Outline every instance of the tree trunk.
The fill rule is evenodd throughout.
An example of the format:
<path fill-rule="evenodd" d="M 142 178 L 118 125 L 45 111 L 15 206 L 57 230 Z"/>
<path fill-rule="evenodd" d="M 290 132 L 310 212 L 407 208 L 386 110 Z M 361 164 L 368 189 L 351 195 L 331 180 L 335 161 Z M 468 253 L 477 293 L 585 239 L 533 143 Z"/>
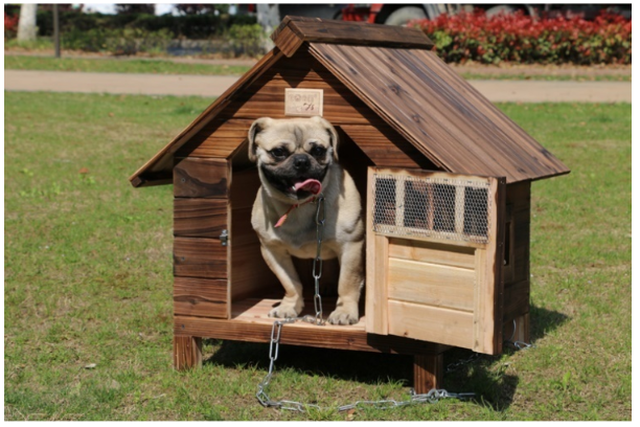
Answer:
<path fill-rule="evenodd" d="M 20 16 L 17 35 L 17 41 L 34 41 L 36 38 L 37 29 L 36 24 L 36 16 L 37 4 L 22 4 L 20 11 Z"/>

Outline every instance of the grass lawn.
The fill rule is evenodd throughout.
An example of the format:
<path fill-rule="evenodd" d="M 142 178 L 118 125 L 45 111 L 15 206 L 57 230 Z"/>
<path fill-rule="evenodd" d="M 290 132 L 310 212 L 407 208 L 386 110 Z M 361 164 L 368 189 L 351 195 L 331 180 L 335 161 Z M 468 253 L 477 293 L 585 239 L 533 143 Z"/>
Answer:
<path fill-rule="evenodd" d="M 326 410 L 301 414 L 262 408 L 253 396 L 268 367 L 268 345 L 206 341 L 204 368 L 180 373 L 172 369 L 172 187 L 132 188 L 126 178 L 197 116 L 212 100 L 198 97 L 157 97 L 5 92 L 5 162 L 4 415 L 6 420 L 560 420 L 631 420 L 631 106 L 627 104 L 502 104 L 502 109 L 572 169 L 572 174 L 532 184 L 532 333 L 534 348 L 493 357 L 483 356 L 445 375 L 444 388 L 453 392 L 476 392 L 476 399 L 468 401 L 449 400 L 388 410 L 367 408 L 344 414 Z M 285 398 L 329 406 L 367 399 L 407 397 L 406 380 L 412 377 L 409 357 L 282 346 L 269 393 L 273 398 Z M 469 351 L 455 350 L 445 354 L 445 365 L 471 356 Z"/>
<path fill-rule="evenodd" d="M 119 59 L 106 57 L 98 59 L 74 58 L 61 58 L 34 56 L 5 55 L 5 69 L 53 71 L 96 72 L 107 73 L 137 73 L 162 74 L 222 75 L 243 75 L 251 68 L 247 66 L 237 65 L 191 64 L 173 62 L 168 60 L 156 59 Z"/>
<path fill-rule="evenodd" d="M 5 69 L 58 71 L 133 73 L 170 74 L 221 75 L 242 75 L 251 67 L 238 65 L 191 64 L 177 63 L 167 59 L 139 59 L 106 57 L 97 59 L 91 58 L 73 58 L 67 57 L 63 54 L 61 58 L 38 56 L 5 55 Z M 549 80 L 556 81 L 565 80 L 588 81 L 631 81 L 630 75 L 592 73 L 588 69 L 582 70 L 578 69 L 573 75 L 563 75 L 551 68 L 534 73 L 528 73 L 524 71 L 517 73 L 512 72 L 508 69 L 503 70 L 487 67 L 485 72 L 479 71 L 470 72 L 464 71 L 460 74 L 467 80 Z"/>

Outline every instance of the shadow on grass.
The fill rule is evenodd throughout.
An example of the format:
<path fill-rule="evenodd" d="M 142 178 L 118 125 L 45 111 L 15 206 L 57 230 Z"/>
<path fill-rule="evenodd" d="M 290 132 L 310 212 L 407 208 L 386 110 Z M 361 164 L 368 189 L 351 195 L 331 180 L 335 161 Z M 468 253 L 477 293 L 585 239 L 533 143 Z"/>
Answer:
<path fill-rule="evenodd" d="M 469 350 L 455 348 L 445 353 L 445 368 L 444 385 L 447 390 L 462 392 L 472 392 L 476 394 L 476 401 L 491 408 L 495 411 L 501 412 L 507 410 L 511 405 L 519 383 L 519 377 L 506 373 L 508 362 L 503 360 L 503 356 L 480 355 Z M 558 312 L 531 305 L 530 310 L 530 326 L 531 348 L 523 351 L 533 351 L 531 358 L 535 358 L 535 346 L 537 341 L 569 320 L 568 316 Z M 503 354 L 508 356 L 520 351 L 510 344 L 505 343 L 503 347 Z M 511 337 L 505 337 L 506 341 Z M 469 363 L 463 363 L 470 359 Z"/>
<path fill-rule="evenodd" d="M 408 387 L 413 385 L 413 356 L 409 355 L 387 354 L 281 345 L 276 365 L 278 370 L 291 369 L 314 376 L 328 377 L 370 385 L 385 383 L 398 383 Z M 450 392 L 461 393 L 475 393 L 475 401 L 479 404 L 487 406 L 495 411 L 502 412 L 510 407 L 520 378 L 505 372 L 508 366 L 502 359 L 501 355 L 493 356 L 477 354 L 469 350 L 454 348 L 444 354 L 445 375 L 443 388 Z M 269 366 L 269 344 L 215 340 L 212 344 L 219 346 L 213 355 L 203 362 L 238 369 L 248 365 L 267 371 Z M 531 305 L 531 334 L 532 344 L 567 321 L 568 317 L 563 314 Z M 519 350 L 507 344 L 504 347 L 504 355 L 510 355 Z"/>

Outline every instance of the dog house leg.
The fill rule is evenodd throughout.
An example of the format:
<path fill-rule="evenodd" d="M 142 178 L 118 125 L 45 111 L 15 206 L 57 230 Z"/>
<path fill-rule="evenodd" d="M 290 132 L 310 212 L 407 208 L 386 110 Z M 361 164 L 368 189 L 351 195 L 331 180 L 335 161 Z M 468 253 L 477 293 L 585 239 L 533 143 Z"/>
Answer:
<path fill-rule="evenodd" d="M 530 341 L 529 313 L 527 313 L 515 319 L 516 330 L 515 328 L 513 342 L 517 341 L 526 343 L 530 343 Z"/>
<path fill-rule="evenodd" d="M 443 352 L 435 355 L 434 354 L 414 355 L 414 389 L 416 393 L 421 394 L 427 393 L 432 389 L 442 387 L 443 379 Z"/>
<path fill-rule="evenodd" d="M 195 367 L 198 368 L 202 366 L 202 339 L 198 337 L 175 335 L 174 338 L 174 368 L 178 370 L 182 370 Z"/>

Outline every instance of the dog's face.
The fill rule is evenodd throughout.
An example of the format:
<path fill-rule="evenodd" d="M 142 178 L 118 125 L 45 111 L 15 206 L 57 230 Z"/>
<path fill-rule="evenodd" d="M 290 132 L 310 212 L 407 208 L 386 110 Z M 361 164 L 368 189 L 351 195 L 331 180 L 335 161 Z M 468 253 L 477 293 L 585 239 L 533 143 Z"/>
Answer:
<path fill-rule="evenodd" d="M 312 196 L 308 191 L 295 189 L 296 185 L 309 179 L 314 179 L 324 184 L 324 180 L 333 161 L 337 159 L 337 144 L 338 140 L 336 131 L 328 121 L 316 116 L 308 119 L 282 119 L 260 118 L 253 123 L 248 133 L 249 145 L 249 159 L 257 163 L 260 170 L 263 185 L 269 186 L 286 197 L 293 200 L 302 200 Z"/>

